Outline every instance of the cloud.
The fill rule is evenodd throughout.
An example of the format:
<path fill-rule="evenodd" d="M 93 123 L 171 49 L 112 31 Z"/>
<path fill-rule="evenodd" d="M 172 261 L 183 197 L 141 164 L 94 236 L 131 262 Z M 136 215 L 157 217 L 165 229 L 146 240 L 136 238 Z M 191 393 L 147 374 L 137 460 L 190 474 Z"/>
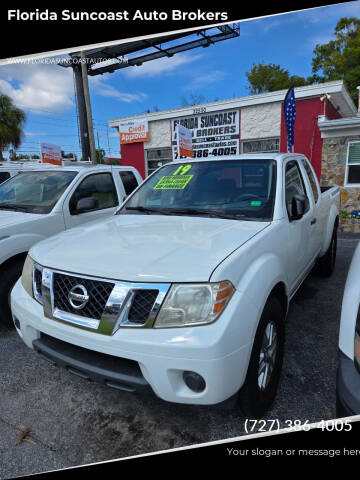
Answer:
<path fill-rule="evenodd" d="M 49 134 L 47 133 L 28 132 L 24 132 L 24 135 L 28 137 L 35 137 L 42 136 L 46 136 Z"/>
<path fill-rule="evenodd" d="M 0 91 L 5 94 L 11 97 L 13 101 L 17 106 L 33 113 L 40 114 L 45 112 L 58 113 L 74 106 L 74 89 L 71 69 L 61 67 L 55 64 L 45 63 L 26 63 L 9 65 L 0 67 Z"/>
<path fill-rule="evenodd" d="M 119 90 L 115 87 L 107 82 L 108 78 L 105 76 L 100 77 L 90 77 L 89 80 L 91 86 L 95 94 L 105 97 L 110 97 L 122 102 L 129 103 L 136 102 L 134 101 L 141 102 L 148 97 L 146 94 L 141 92 L 136 93 L 128 92 L 123 92 Z"/>
<path fill-rule="evenodd" d="M 203 55 L 178 54 L 170 58 L 166 57 L 147 62 L 139 66 L 125 68 L 122 74 L 128 78 L 149 77 L 154 77 L 166 74 L 171 74 L 179 72 L 179 68 L 192 63 L 200 59 Z"/>
<path fill-rule="evenodd" d="M 226 72 L 220 70 L 216 70 L 209 73 L 204 73 L 196 77 L 192 80 L 186 84 L 185 90 L 193 90 L 200 89 L 204 88 L 221 81 L 228 75 Z"/>

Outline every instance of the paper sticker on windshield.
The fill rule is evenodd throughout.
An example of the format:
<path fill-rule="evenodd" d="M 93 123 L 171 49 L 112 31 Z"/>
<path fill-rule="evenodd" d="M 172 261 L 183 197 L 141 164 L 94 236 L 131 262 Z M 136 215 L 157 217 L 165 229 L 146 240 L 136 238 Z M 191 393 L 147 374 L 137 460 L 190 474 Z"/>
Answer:
<path fill-rule="evenodd" d="M 172 175 L 170 176 L 165 176 L 160 179 L 156 185 L 155 184 L 154 190 L 165 190 L 180 189 L 184 189 L 193 177 L 195 175 Z"/>
<path fill-rule="evenodd" d="M 195 175 L 185 175 L 192 167 L 192 165 L 188 164 L 186 165 L 181 165 L 174 171 L 172 175 L 162 177 L 155 186 L 153 190 L 161 190 L 184 189 L 189 182 L 193 177 Z"/>

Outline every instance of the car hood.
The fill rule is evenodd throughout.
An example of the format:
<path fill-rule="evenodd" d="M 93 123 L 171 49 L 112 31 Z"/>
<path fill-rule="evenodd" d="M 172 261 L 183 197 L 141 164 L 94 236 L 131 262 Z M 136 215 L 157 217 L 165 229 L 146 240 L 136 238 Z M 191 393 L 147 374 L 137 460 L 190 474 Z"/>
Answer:
<path fill-rule="evenodd" d="M 11 210 L 0 210 L 0 232 L 2 232 L 3 228 L 21 224 L 33 221 L 44 216 L 45 215 L 22 212 L 19 212 Z"/>
<path fill-rule="evenodd" d="M 117 215 L 100 222 L 92 222 L 60 234 L 40 242 L 33 247 L 30 253 L 33 259 L 44 266 L 69 272 L 112 279 L 139 282 L 189 282 L 208 281 L 215 267 L 230 254 L 266 227 L 270 223 L 198 217 L 148 215 Z"/>

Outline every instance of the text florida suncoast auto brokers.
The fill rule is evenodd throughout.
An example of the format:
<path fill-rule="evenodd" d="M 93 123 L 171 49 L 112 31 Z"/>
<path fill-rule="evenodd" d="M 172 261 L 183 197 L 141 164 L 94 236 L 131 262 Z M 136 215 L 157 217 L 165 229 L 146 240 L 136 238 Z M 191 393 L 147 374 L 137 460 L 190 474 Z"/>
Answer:
<path fill-rule="evenodd" d="M 127 10 L 117 11 L 82 11 L 62 10 L 61 12 L 51 11 L 47 9 L 43 10 L 38 9 L 31 11 L 24 11 L 19 9 L 8 10 L 8 21 L 55 21 L 59 20 L 66 21 L 126 21 L 130 20 L 134 21 L 138 20 L 147 21 L 167 20 L 180 21 L 188 20 L 193 21 L 224 21 L 228 20 L 228 12 L 203 11 L 199 9 L 192 11 L 183 11 L 174 9 L 168 12 L 155 10 L 151 11 L 137 10 L 131 12 Z"/>

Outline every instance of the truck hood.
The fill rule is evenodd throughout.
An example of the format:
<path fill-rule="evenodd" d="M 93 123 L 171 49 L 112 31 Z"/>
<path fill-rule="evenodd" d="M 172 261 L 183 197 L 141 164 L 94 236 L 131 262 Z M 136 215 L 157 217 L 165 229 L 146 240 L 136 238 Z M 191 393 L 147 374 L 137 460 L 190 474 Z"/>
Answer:
<path fill-rule="evenodd" d="M 212 272 L 220 262 L 235 250 L 265 228 L 270 223 L 198 217 L 148 215 L 118 215 L 99 222 L 91 222 L 40 242 L 33 247 L 30 253 L 33 259 L 42 265 L 51 268 L 85 275 L 136 282 L 191 282 L 208 281 Z"/>
<path fill-rule="evenodd" d="M 4 229 L 10 227 L 21 224 L 27 223 L 42 217 L 45 215 L 29 213 L 22 212 L 18 212 L 11 210 L 0 210 L 0 236 L 4 231 Z"/>

